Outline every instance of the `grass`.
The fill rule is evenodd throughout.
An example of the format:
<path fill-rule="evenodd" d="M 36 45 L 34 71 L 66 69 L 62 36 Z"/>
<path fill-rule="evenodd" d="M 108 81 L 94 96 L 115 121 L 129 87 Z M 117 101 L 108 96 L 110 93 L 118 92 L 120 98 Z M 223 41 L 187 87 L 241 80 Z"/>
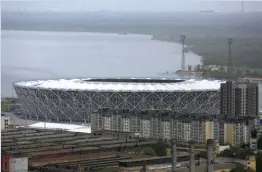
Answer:
<path fill-rule="evenodd" d="M 12 106 L 12 104 L 1 104 L 1 110 L 4 111 L 10 110 Z"/>
<path fill-rule="evenodd" d="M 104 168 L 98 171 L 99 172 L 118 172 L 119 170 L 119 168 L 117 167 L 107 167 L 109 168 Z"/>

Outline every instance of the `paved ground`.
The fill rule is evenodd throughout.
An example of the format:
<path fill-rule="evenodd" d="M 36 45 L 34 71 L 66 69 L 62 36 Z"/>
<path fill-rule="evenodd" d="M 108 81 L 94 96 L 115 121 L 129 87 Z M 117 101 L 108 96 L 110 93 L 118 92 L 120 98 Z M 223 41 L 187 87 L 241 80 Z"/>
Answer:
<path fill-rule="evenodd" d="M 40 122 L 38 121 L 28 120 L 22 119 L 16 116 L 11 112 L 5 112 L 6 117 L 7 116 L 10 116 L 12 121 L 12 124 L 15 125 L 22 125 L 26 127 L 26 126 Z"/>
<path fill-rule="evenodd" d="M 56 127 L 63 127 L 64 129 L 67 128 L 70 132 L 71 129 L 68 129 L 69 128 L 67 127 L 72 128 L 72 125 L 76 125 L 79 126 L 78 129 L 72 129 L 73 130 L 76 132 L 91 132 L 90 129 L 90 125 L 86 124 L 83 127 L 82 123 L 67 123 L 52 121 L 46 121 L 46 127 L 51 129 L 52 128 L 56 125 Z M 30 125 L 38 123 L 37 126 L 43 126 L 44 129 L 45 125 L 45 121 L 38 120 L 26 120 L 24 117 L 22 120 L 22 116 L 16 116 L 14 113 L 10 112 L 5 112 L 5 115 L 11 117 L 12 123 L 14 125 L 18 125 L 22 126 L 27 127 Z M 66 127 L 62 124 L 70 124 L 71 127 L 69 127 L 69 125 Z M 74 128 L 76 128 L 75 126 Z"/>

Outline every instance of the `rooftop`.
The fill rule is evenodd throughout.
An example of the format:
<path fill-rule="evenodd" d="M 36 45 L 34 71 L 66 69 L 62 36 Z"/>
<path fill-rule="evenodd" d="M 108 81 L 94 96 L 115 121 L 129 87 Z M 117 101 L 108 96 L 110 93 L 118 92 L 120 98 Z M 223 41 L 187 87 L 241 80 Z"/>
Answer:
<path fill-rule="evenodd" d="M 126 78 L 122 79 L 118 78 L 86 78 L 84 79 L 67 79 L 47 80 L 25 81 L 18 82 L 14 83 L 14 87 L 26 87 L 46 89 L 71 90 L 75 90 L 98 91 L 108 91 L 131 92 L 150 92 L 154 91 L 159 92 L 187 91 L 199 91 L 208 90 L 212 91 L 219 90 L 220 84 L 224 81 L 216 80 L 197 80 L 193 79 L 187 80 L 175 79 L 159 78 L 155 79 L 151 78 Z"/>

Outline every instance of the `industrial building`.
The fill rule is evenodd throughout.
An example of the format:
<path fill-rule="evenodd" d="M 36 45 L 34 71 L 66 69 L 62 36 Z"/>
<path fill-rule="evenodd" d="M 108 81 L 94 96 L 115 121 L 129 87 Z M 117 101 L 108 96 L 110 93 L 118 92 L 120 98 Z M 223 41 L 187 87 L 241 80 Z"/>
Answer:
<path fill-rule="evenodd" d="M 200 120 L 194 120 L 189 118 L 184 114 L 177 114 L 170 111 L 160 111 L 156 110 L 136 112 L 131 112 L 127 110 L 111 110 L 107 108 L 103 108 L 91 113 L 91 129 L 93 132 L 98 131 L 109 131 L 128 132 L 137 133 L 140 137 L 145 138 L 150 138 L 171 140 L 174 139 L 182 141 L 186 141 L 194 140 L 199 143 L 205 143 L 207 139 L 212 139 L 219 140 L 219 125 L 218 120 L 206 120 L 208 121 Z M 185 119 L 182 118 L 185 117 Z"/>
<path fill-rule="evenodd" d="M 26 114 L 28 118 L 34 118 L 43 120 L 81 122 L 90 122 L 90 113 L 100 108 L 121 109 L 127 109 L 131 111 L 138 111 L 152 109 L 164 110 L 168 109 L 178 113 L 193 113 L 215 115 L 219 114 L 220 108 L 220 95 L 219 90 L 221 81 L 197 80 L 184 80 L 161 78 L 119 78 L 89 78 L 85 79 L 70 79 L 48 80 L 24 81 L 13 83 L 14 89 L 21 103 L 21 107 Z"/>
<path fill-rule="evenodd" d="M 27 171 L 36 170 L 43 166 L 47 166 L 62 171 L 67 170 L 72 172 L 77 169 L 80 161 L 83 168 L 95 169 L 102 168 L 109 166 L 114 166 L 118 164 L 118 160 L 128 159 L 132 158 L 132 154 L 125 153 L 124 151 L 131 152 L 136 148 L 149 146 L 158 142 L 157 140 L 140 141 L 136 138 L 132 138 L 132 134 L 124 133 L 113 134 L 111 133 L 102 133 L 92 134 L 69 132 L 61 130 L 43 130 L 23 128 L 17 129 L 8 129 L 1 132 L 1 146 L 2 171 L 13 172 L 18 169 L 22 172 Z M 59 165 L 66 164 L 64 168 L 55 166 Z"/>
<path fill-rule="evenodd" d="M 156 139 L 149 140 L 139 139 L 133 133 L 117 132 L 97 132 L 92 134 L 69 132 L 62 130 L 43 130 L 23 128 L 11 129 L 4 130 L 1 134 L 1 160 L 2 167 L 1 171 L 12 172 L 16 171 L 25 172 L 41 172 L 45 171 L 62 172 L 89 171 L 97 171 L 104 168 L 116 168 L 118 172 L 125 171 L 137 171 L 143 169 L 147 171 L 155 171 L 158 169 L 164 169 L 169 172 L 171 168 L 183 172 L 197 172 L 201 169 L 209 169 L 208 172 L 213 172 L 213 170 L 231 169 L 235 167 L 235 160 L 230 159 L 223 161 L 219 160 L 214 164 L 213 154 L 215 150 L 213 140 L 207 140 L 207 144 L 200 144 L 191 141 L 187 142 L 175 141 L 166 143 L 167 148 L 172 150 L 171 155 L 173 156 L 155 157 L 144 155 L 134 151 L 146 147 L 150 147 L 160 141 Z M 207 153 L 207 160 L 201 159 L 198 153 L 202 151 Z M 242 160 L 237 163 L 246 165 L 248 161 Z M 178 153 L 183 151 L 183 155 Z"/>

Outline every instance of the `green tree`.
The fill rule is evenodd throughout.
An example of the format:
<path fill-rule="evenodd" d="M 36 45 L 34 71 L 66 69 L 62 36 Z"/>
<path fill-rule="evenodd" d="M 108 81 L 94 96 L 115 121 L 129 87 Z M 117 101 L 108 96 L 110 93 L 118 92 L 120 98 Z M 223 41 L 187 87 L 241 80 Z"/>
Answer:
<path fill-rule="evenodd" d="M 4 111 L 11 110 L 12 106 L 12 104 L 1 104 L 1 110 Z"/>
<path fill-rule="evenodd" d="M 251 132 L 251 137 L 253 138 L 257 138 L 257 130 L 255 129 L 254 128 Z"/>
<path fill-rule="evenodd" d="M 159 141 L 159 142 L 153 145 L 152 146 L 152 147 L 154 150 L 157 156 L 166 156 L 167 154 L 165 142 L 161 141 Z"/>
<path fill-rule="evenodd" d="M 257 142 L 257 149 L 262 150 L 262 136 L 260 136 Z"/>
<path fill-rule="evenodd" d="M 145 155 L 156 156 L 157 156 L 157 155 L 155 151 L 152 147 L 145 147 L 147 148 L 142 149 L 141 153 Z"/>
<path fill-rule="evenodd" d="M 229 172 L 245 172 L 245 170 L 243 166 L 237 165 L 236 168 L 233 169 Z"/>
<path fill-rule="evenodd" d="M 261 172 L 262 170 L 262 153 L 258 153 L 256 156 L 256 170 L 257 172 Z"/>

